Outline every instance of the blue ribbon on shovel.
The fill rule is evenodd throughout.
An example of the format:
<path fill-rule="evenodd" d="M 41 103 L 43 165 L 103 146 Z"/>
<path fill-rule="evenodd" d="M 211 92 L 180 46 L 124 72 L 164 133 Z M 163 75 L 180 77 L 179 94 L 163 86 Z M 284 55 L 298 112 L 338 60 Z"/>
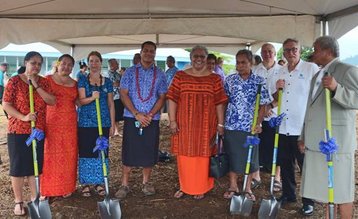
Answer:
<path fill-rule="evenodd" d="M 328 141 L 320 141 L 319 146 L 321 153 L 325 154 L 326 156 L 326 160 L 328 161 L 332 153 L 333 153 L 337 152 L 338 148 L 338 145 L 336 143 L 336 139 L 332 137 L 333 138 L 329 138 Z"/>
<path fill-rule="evenodd" d="M 109 141 L 106 137 L 102 136 L 101 136 L 99 137 L 98 137 L 96 141 L 96 145 L 94 149 L 93 148 L 93 152 L 97 151 L 97 150 L 101 151 L 105 151 L 105 153 L 109 146 Z"/>
<path fill-rule="evenodd" d="M 32 128 L 31 134 L 30 135 L 26 141 L 26 145 L 29 146 L 31 145 L 33 140 L 35 140 L 39 141 L 43 140 L 45 136 L 43 131 L 39 129 L 35 128 Z"/>
<path fill-rule="evenodd" d="M 283 119 L 286 115 L 285 113 L 281 113 L 279 116 L 271 118 L 269 121 L 269 126 L 272 128 L 279 127 L 283 120 Z"/>
<path fill-rule="evenodd" d="M 250 145 L 259 145 L 260 141 L 260 138 L 259 138 L 255 136 L 247 136 L 245 144 L 244 143 L 243 147 L 246 148 Z"/>

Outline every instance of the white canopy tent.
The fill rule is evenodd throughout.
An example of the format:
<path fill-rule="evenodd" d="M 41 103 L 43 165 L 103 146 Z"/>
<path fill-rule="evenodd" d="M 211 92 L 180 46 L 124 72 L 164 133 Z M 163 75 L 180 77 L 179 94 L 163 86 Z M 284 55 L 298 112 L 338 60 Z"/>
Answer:
<path fill-rule="evenodd" d="M 233 54 L 240 48 L 250 45 L 254 51 L 264 42 L 280 42 L 289 37 L 299 39 L 303 45 L 311 45 L 314 39 L 321 34 L 321 22 L 328 22 L 330 34 L 338 38 L 358 25 L 358 7 L 357 0 L 225 0 L 218 1 L 206 0 L 191 1 L 187 0 L 176 1 L 162 0 L 134 0 L 128 1 L 116 0 L 2 0 L 0 12 L 0 48 L 5 47 L 8 43 L 23 44 L 37 42 L 43 42 L 53 46 L 63 53 L 72 53 L 76 60 L 85 56 L 90 50 L 98 50 L 104 53 L 138 48 L 143 41 L 150 40 L 156 42 L 159 47 L 164 48 L 180 47 L 185 48 L 198 44 L 206 45 L 210 49 Z"/>

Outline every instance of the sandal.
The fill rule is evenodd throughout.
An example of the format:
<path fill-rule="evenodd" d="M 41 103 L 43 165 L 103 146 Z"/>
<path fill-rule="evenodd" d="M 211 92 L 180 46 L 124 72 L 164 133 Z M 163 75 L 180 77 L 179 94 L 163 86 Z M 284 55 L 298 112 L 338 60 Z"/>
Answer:
<path fill-rule="evenodd" d="M 105 191 L 104 187 L 102 185 L 98 184 L 96 186 L 95 184 L 95 189 L 96 193 L 100 196 L 104 196 L 106 192 Z"/>
<path fill-rule="evenodd" d="M 245 197 L 248 199 L 253 201 L 254 203 L 256 200 L 256 198 L 252 192 L 245 192 Z"/>
<path fill-rule="evenodd" d="M 203 194 L 199 195 L 195 195 L 192 197 L 196 200 L 200 200 L 204 198 L 206 196 Z"/>
<path fill-rule="evenodd" d="M 130 191 L 130 190 L 129 186 L 122 185 L 118 188 L 120 189 L 115 193 L 115 197 L 119 199 L 123 199 L 127 196 Z"/>
<path fill-rule="evenodd" d="M 282 183 L 280 181 L 276 180 L 274 180 L 274 184 L 273 189 L 274 192 L 280 192 L 282 189 Z"/>
<path fill-rule="evenodd" d="M 19 202 L 16 202 L 15 205 L 13 212 L 15 216 L 25 216 L 26 214 L 26 210 L 25 210 L 23 201 Z M 18 212 L 15 210 L 17 205 L 21 206 L 20 207 L 20 211 Z"/>
<path fill-rule="evenodd" d="M 84 185 L 81 191 L 81 195 L 84 197 L 90 197 L 91 195 L 91 193 L 89 185 L 86 185 L 85 187 Z"/>
<path fill-rule="evenodd" d="M 184 196 L 184 192 L 181 191 L 181 190 L 177 190 L 179 191 L 175 192 L 174 197 L 175 198 L 179 199 L 183 197 Z"/>
<path fill-rule="evenodd" d="M 261 184 L 261 180 L 258 180 L 254 178 L 252 178 L 251 184 L 251 188 L 254 189 L 258 188 Z"/>
<path fill-rule="evenodd" d="M 224 194 L 225 195 L 223 195 L 225 199 L 231 199 L 237 192 L 238 194 L 238 189 L 233 189 L 229 188 Z"/>

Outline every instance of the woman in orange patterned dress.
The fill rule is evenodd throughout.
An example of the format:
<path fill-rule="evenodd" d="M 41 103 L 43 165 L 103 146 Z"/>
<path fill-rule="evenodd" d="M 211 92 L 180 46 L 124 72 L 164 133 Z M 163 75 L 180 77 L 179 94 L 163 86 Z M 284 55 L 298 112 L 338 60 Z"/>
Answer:
<path fill-rule="evenodd" d="M 57 68 L 56 72 L 52 75 L 47 76 L 54 94 L 56 97 L 56 105 L 52 106 L 47 106 L 46 123 L 46 136 L 44 150 L 44 160 L 43 173 L 41 177 L 41 194 L 46 197 L 59 196 L 68 197 L 74 192 L 76 187 L 78 154 L 77 139 L 77 122 L 76 103 L 78 96 L 77 82 L 70 77 L 74 64 L 74 60 L 72 56 L 66 54 L 61 56 L 58 60 Z"/>
<path fill-rule="evenodd" d="M 209 177 L 209 159 L 211 155 L 213 142 L 217 131 L 223 135 L 224 109 L 227 99 L 220 76 L 208 70 L 206 64 L 206 60 L 208 53 L 207 48 L 200 46 L 195 46 L 190 53 L 192 67 L 184 71 L 177 72 L 169 89 L 167 95 L 169 102 L 169 110 L 170 128 L 173 135 L 171 141 L 173 154 L 177 155 L 177 160 L 180 188 L 173 196 L 179 198 L 186 194 L 193 195 L 194 199 L 200 199 L 204 198 L 204 194 L 213 188 L 214 184 L 213 178 Z"/>

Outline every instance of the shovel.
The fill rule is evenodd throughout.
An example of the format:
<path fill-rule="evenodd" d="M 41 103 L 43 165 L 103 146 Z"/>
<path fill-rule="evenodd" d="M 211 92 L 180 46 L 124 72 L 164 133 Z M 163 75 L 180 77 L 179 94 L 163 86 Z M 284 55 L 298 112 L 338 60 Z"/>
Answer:
<path fill-rule="evenodd" d="M 242 192 L 237 195 L 232 196 L 230 204 L 230 213 L 233 214 L 238 214 L 244 216 L 250 216 L 252 209 L 253 204 L 253 200 L 250 199 L 246 197 L 247 192 L 245 192 L 247 184 L 249 173 L 252 156 L 253 145 L 251 144 L 250 143 L 247 158 L 247 163 L 246 163 L 244 179 Z M 260 102 L 261 86 L 263 86 L 259 84 L 258 87 L 258 91 L 256 95 L 256 98 L 254 114 L 251 132 L 252 135 L 255 135 L 254 130 L 256 126 L 259 107 Z"/>
<path fill-rule="evenodd" d="M 105 155 L 104 150 L 100 150 L 101 152 L 102 166 L 104 179 L 105 187 L 105 197 L 103 201 L 97 203 L 100 214 L 101 219 L 120 219 L 121 217 L 121 209 L 118 200 L 114 200 L 110 199 L 109 194 L 108 178 L 107 167 L 105 161 Z M 102 138 L 103 136 L 101 117 L 100 107 L 99 103 L 99 99 L 98 97 L 95 101 L 96 105 L 96 109 L 97 115 L 98 124 L 99 138 Z"/>
<path fill-rule="evenodd" d="M 28 205 L 29 212 L 31 219 L 38 219 L 42 218 L 46 219 L 50 219 L 52 218 L 51 211 L 49 205 L 48 200 L 46 200 L 40 201 L 40 183 L 38 173 L 38 172 L 37 151 L 36 153 L 37 142 L 35 138 L 33 141 L 32 139 L 32 150 L 33 158 L 34 172 L 36 187 L 36 196 L 35 200 L 30 202 L 26 205 Z M 31 82 L 31 80 L 29 80 L 29 90 L 30 108 L 30 112 L 34 114 L 34 103 L 33 90 L 33 86 Z M 31 128 L 34 129 L 35 127 L 35 122 L 31 120 Z"/>
<path fill-rule="evenodd" d="M 328 204 L 329 208 L 328 209 L 329 219 L 333 219 L 334 217 L 334 198 L 333 177 L 333 164 L 332 153 L 328 153 L 330 154 L 327 154 L 328 176 Z M 330 97 L 331 99 L 331 93 L 329 89 L 325 87 L 325 92 L 326 112 L 326 122 L 325 139 L 326 143 L 332 136 L 332 131 L 331 112 L 331 102 Z M 329 75 L 326 71 L 325 76 Z"/>
<path fill-rule="evenodd" d="M 278 148 L 279 134 L 279 125 L 277 125 L 276 128 L 274 143 L 273 159 L 272 164 L 271 180 L 270 187 L 270 199 L 262 199 L 258 214 L 258 218 L 261 219 L 275 219 L 277 216 L 278 210 L 279 210 L 281 206 L 281 202 L 278 202 L 275 197 L 273 193 L 274 181 L 276 173 L 276 164 Z M 278 94 L 278 106 L 277 115 L 280 115 L 281 111 L 282 93 L 282 88 L 280 88 Z"/>

